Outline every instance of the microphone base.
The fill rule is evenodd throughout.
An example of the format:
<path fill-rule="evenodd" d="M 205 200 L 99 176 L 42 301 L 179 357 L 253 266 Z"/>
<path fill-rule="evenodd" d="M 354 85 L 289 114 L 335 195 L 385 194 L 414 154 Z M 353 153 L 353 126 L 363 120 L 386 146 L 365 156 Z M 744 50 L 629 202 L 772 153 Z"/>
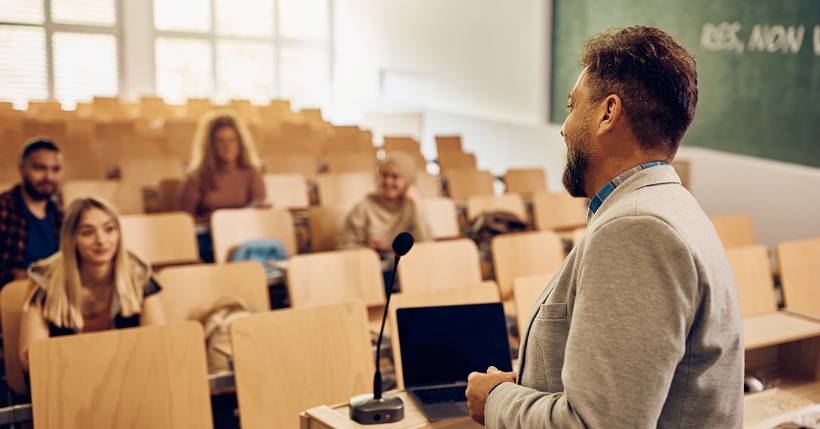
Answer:
<path fill-rule="evenodd" d="M 353 397 L 349 400 L 350 414 L 350 418 L 357 423 L 365 425 L 391 423 L 401 421 L 404 417 L 404 404 L 401 398 L 395 396 L 391 397 L 383 396 L 380 400 L 373 399 L 373 394 L 366 394 Z"/>

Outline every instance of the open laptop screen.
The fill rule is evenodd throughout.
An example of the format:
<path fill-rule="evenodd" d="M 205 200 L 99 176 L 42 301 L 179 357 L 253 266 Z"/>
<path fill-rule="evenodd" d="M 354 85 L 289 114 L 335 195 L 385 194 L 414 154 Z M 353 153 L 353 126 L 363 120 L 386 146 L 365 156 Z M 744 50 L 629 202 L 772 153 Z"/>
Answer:
<path fill-rule="evenodd" d="M 397 318 L 404 382 L 406 387 L 412 387 L 465 382 L 471 371 L 485 371 L 490 366 L 494 366 L 503 371 L 511 371 L 511 359 L 503 307 L 501 303 L 411 308 L 401 308 L 397 310 Z"/>

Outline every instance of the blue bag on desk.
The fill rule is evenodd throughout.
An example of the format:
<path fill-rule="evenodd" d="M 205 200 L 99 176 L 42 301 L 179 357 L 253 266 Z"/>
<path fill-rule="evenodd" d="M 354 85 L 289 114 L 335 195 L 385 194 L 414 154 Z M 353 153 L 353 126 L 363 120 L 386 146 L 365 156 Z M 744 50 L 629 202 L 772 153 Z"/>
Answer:
<path fill-rule="evenodd" d="M 245 242 L 236 248 L 232 254 L 230 260 L 235 261 L 251 260 L 259 262 L 265 270 L 268 277 L 269 278 L 277 274 L 281 274 L 283 270 L 269 266 L 269 261 L 279 261 L 286 260 L 288 256 L 282 241 L 270 239 L 265 239 L 261 240 L 254 240 Z"/>

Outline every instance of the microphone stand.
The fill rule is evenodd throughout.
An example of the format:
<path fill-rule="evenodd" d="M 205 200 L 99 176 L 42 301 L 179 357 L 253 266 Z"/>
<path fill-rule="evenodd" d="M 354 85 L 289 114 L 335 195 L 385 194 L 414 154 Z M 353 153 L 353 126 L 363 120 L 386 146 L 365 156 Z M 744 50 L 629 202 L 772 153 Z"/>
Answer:
<path fill-rule="evenodd" d="M 399 261 L 401 257 L 398 253 L 394 253 L 395 261 L 391 275 L 389 288 L 386 293 L 386 302 L 376 348 L 375 371 L 373 381 L 373 395 L 361 395 L 351 398 L 349 402 L 350 410 L 350 418 L 360 424 L 380 424 L 398 422 L 404 418 L 404 404 L 400 397 L 383 397 L 383 386 L 380 368 L 380 358 L 381 344 L 390 302 L 393 291 Z"/>

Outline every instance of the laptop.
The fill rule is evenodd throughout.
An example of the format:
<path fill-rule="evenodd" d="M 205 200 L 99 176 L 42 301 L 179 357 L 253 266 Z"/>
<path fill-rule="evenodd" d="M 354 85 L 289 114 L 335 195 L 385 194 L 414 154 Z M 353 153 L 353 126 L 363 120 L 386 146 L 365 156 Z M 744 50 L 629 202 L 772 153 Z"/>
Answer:
<path fill-rule="evenodd" d="M 512 365 L 503 305 L 498 303 L 410 308 L 397 309 L 397 324 L 405 389 L 417 403 L 429 420 L 436 420 L 469 415 L 465 394 L 468 375 L 474 371 L 485 372 L 490 365 L 502 371 L 512 371 Z"/>

